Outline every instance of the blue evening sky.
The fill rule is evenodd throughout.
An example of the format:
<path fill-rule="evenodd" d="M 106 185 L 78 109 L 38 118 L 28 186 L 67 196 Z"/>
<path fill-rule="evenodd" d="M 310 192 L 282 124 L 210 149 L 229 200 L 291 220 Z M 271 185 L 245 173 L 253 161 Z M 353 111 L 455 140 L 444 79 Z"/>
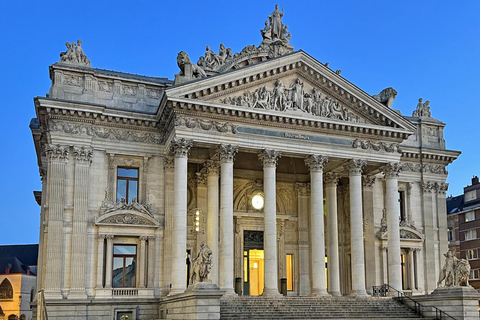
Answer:
<path fill-rule="evenodd" d="M 32 136 L 28 126 L 31 118 L 35 117 L 33 97 L 46 95 L 50 85 L 48 66 L 58 61 L 60 52 L 65 51 L 65 41 L 83 40 L 83 49 L 91 61 L 93 67 L 152 76 L 173 78 L 178 71 L 176 56 L 179 51 L 185 50 L 195 63 L 208 44 L 216 53 L 221 42 L 237 53 L 246 45 L 259 45 L 261 41 L 260 29 L 274 8 L 275 1 L 88 1 L 3 1 L 0 7 L 0 70 L 2 173 L 0 208 L 1 220 L 0 244 L 38 243 L 40 207 L 35 202 L 32 191 L 41 189 Z M 395 1 L 286 1 L 278 2 L 285 11 L 283 19 L 292 34 L 291 43 L 297 51 L 301 49 L 322 62 L 329 62 L 332 70 L 341 69 L 343 77 L 370 94 L 376 94 L 386 87 L 393 86 L 399 92 L 392 108 L 399 109 L 405 115 L 411 115 L 419 97 L 431 101 L 432 116 L 446 123 L 445 134 L 448 149 L 461 150 L 462 154 L 448 169 L 449 194 L 461 194 L 473 175 L 479 175 L 479 104 L 478 100 L 480 68 L 480 1 L 423 1 L 419 0 Z"/>

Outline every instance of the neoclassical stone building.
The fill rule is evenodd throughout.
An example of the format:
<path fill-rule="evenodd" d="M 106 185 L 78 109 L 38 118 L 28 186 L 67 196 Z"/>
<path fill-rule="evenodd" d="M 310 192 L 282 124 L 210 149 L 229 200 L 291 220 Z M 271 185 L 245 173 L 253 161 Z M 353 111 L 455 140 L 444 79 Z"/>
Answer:
<path fill-rule="evenodd" d="M 42 196 L 38 288 L 43 290 L 50 317 L 119 319 L 124 315 L 139 319 L 160 317 L 162 298 L 184 293 L 188 283 L 189 256 L 195 257 L 203 240 L 213 250 L 213 261 L 210 279 L 229 295 L 279 295 L 282 282 L 288 296 L 327 295 L 369 295 L 373 286 L 385 283 L 416 294 L 433 291 L 448 247 L 445 207 L 447 165 L 458 157 L 459 152 L 446 149 L 443 134 L 445 124 L 431 117 L 429 103 L 420 100 L 411 118 L 391 108 L 397 91 L 389 87 L 376 96 L 369 95 L 305 52 L 295 51 L 289 42 L 291 36 L 276 8 L 262 32 L 261 46 L 248 46 L 235 55 L 222 44 L 217 54 L 210 49 L 194 65 L 186 53 L 180 52 L 177 60 L 180 70 L 173 81 L 93 68 L 81 48 L 81 42 L 67 45 L 67 51 L 61 54 L 61 61 L 50 66 L 51 87 L 48 96 L 35 98 L 36 117 L 31 124 L 42 182 Z"/>

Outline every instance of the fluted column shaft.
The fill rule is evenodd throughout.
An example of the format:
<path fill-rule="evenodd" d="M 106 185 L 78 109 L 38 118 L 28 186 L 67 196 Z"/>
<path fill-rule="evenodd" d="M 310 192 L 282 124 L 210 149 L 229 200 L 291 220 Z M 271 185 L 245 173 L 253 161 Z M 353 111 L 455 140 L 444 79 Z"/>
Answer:
<path fill-rule="evenodd" d="M 212 266 L 210 274 L 210 279 L 213 284 L 219 284 L 218 280 L 219 262 L 219 243 L 218 239 L 219 227 L 219 166 L 217 162 L 210 160 L 206 162 L 207 174 L 207 226 L 206 231 L 207 245 L 212 251 Z"/>
<path fill-rule="evenodd" d="M 323 167 L 329 158 L 313 155 L 307 158 L 305 162 L 310 169 L 311 191 L 311 217 L 310 222 L 311 226 L 310 230 L 311 232 L 312 274 L 312 290 L 311 294 L 317 296 L 323 296 L 328 295 L 326 288 L 325 267 L 325 243 L 324 222 L 323 189 Z"/>
<path fill-rule="evenodd" d="M 189 151 L 193 143 L 184 139 L 180 139 L 172 141 L 172 151 L 174 155 L 174 203 L 172 237 L 172 286 L 169 295 L 176 295 L 184 292 L 186 288 L 186 281 L 185 262 L 187 235 L 187 177 L 188 157 Z"/>
<path fill-rule="evenodd" d="M 259 159 L 263 162 L 264 182 L 264 194 L 265 198 L 264 211 L 264 287 L 263 296 L 272 296 L 279 295 L 278 286 L 278 275 L 277 242 L 276 219 L 276 169 L 277 161 L 280 156 L 280 153 L 273 150 L 264 150 L 259 155 Z"/>
<path fill-rule="evenodd" d="M 339 257 L 338 246 L 338 229 L 337 206 L 337 190 L 338 176 L 333 173 L 328 173 L 325 175 L 326 191 L 327 221 L 329 242 L 328 259 L 329 293 L 333 296 L 341 296 L 340 287 Z"/>
<path fill-rule="evenodd" d="M 220 204 L 221 208 L 220 217 L 220 235 L 221 239 L 220 258 L 220 265 L 219 284 L 221 289 L 224 290 L 226 295 L 235 295 L 234 286 L 234 243 L 233 198 L 233 164 L 235 155 L 237 152 L 238 148 L 230 145 L 221 145 L 219 148 L 219 152 L 221 167 L 221 195 Z"/>
<path fill-rule="evenodd" d="M 352 287 L 351 295 L 356 296 L 366 296 L 365 281 L 364 245 L 363 228 L 362 199 L 362 176 L 361 178 L 362 169 L 366 162 L 359 160 L 352 160 L 345 168 L 349 171 L 350 205 L 350 218 L 351 240 L 351 265 Z"/>
<path fill-rule="evenodd" d="M 387 219 L 388 241 L 388 269 L 389 285 L 398 290 L 402 290 L 402 277 L 401 262 L 400 241 L 399 218 L 398 193 L 398 176 L 400 168 L 400 163 L 389 163 L 384 168 L 386 184 L 386 203 Z"/>
<path fill-rule="evenodd" d="M 114 236 L 112 235 L 107 235 L 106 237 L 107 241 L 106 256 L 106 266 L 105 271 L 106 269 L 105 276 L 105 288 L 111 288 L 112 286 L 112 278 L 113 264 L 112 266 L 113 260 L 113 240 Z"/>

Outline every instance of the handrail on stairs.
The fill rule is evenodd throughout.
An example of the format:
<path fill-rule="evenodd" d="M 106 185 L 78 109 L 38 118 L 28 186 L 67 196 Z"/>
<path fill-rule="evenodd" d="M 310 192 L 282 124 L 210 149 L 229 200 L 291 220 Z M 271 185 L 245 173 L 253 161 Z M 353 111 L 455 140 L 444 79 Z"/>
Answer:
<path fill-rule="evenodd" d="M 410 296 L 404 294 L 403 292 L 392 287 L 388 284 L 384 284 L 379 286 L 373 286 L 372 296 L 377 297 L 384 297 L 389 296 L 389 291 L 391 290 L 396 293 L 396 297 L 400 302 L 405 304 L 413 310 L 417 314 L 421 316 L 425 316 L 425 309 L 435 311 L 435 319 L 443 320 L 444 319 L 449 319 L 456 320 L 455 318 L 449 315 L 443 311 L 434 306 L 429 306 L 423 305 L 414 299 Z M 412 304 L 412 305 L 405 303 L 405 299 Z"/>

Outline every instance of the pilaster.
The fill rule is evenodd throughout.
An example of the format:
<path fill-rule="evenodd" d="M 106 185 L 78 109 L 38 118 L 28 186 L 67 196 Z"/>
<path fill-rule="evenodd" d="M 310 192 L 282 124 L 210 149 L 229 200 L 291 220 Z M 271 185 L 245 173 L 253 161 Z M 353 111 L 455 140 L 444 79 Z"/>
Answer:
<path fill-rule="evenodd" d="M 309 226 L 310 226 L 309 220 L 310 206 L 309 202 L 310 188 L 310 183 L 304 183 L 296 182 L 294 186 L 296 192 L 297 198 L 298 226 L 298 244 L 299 256 L 298 261 L 299 265 L 298 269 L 299 279 L 299 286 L 298 291 L 300 296 L 305 296 L 310 295 L 311 291 L 310 264 Z"/>

